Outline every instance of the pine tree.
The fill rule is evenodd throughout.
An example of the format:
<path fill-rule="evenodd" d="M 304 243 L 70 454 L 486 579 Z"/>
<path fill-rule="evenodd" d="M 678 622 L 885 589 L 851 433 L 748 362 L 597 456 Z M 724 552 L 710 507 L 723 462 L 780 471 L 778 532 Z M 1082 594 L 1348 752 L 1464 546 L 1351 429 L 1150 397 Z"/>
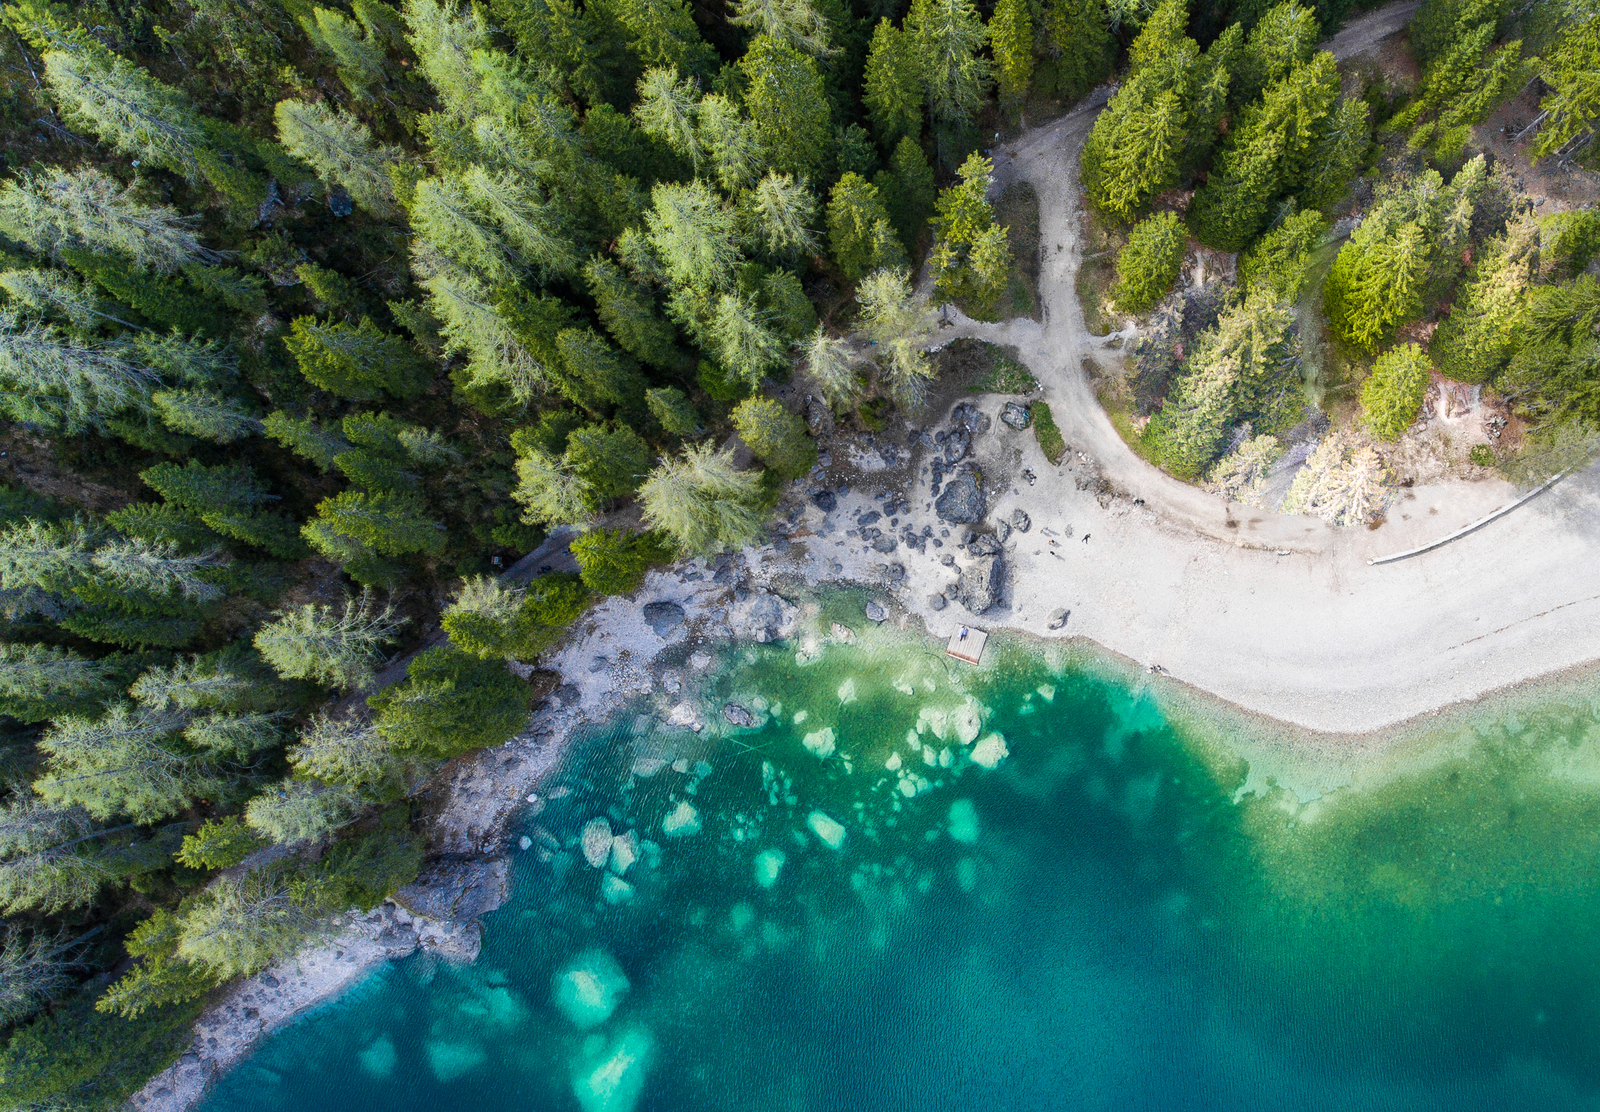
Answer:
<path fill-rule="evenodd" d="M 995 65 L 995 74 L 1002 107 L 1015 119 L 1028 95 L 1034 66 L 1035 33 L 1027 0 L 999 0 L 987 28 Z"/>
<path fill-rule="evenodd" d="M 512 247 L 516 265 L 545 279 L 574 276 L 579 268 L 581 256 L 554 204 L 543 199 L 530 178 L 513 171 L 490 172 L 480 165 L 468 168 L 461 179 L 467 193 L 479 210 L 495 223 Z"/>
<path fill-rule="evenodd" d="M 299 100 L 287 100 L 277 103 L 274 115 L 279 142 L 295 157 L 308 164 L 326 183 L 344 186 L 356 204 L 380 219 L 393 218 L 397 212 L 391 169 L 400 163 L 400 149 L 376 143 L 365 124 L 330 107 L 326 102 L 311 103 Z"/>
<path fill-rule="evenodd" d="M 450 648 L 438 647 L 419 653 L 408 666 L 406 680 L 368 698 L 376 714 L 376 728 L 398 750 L 444 759 L 475 749 L 502 744 L 527 725 L 528 697 L 527 687 L 507 670 L 503 662 L 480 659 Z"/>
<path fill-rule="evenodd" d="M 902 243 L 910 251 L 914 251 L 921 239 L 923 231 L 934 212 L 938 192 L 933 171 L 920 147 L 910 139 L 903 137 L 891 157 L 889 169 L 878 173 L 873 180 L 889 213 L 891 222 Z"/>
<path fill-rule="evenodd" d="M 658 312 L 651 291 L 629 279 L 613 262 L 596 255 L 586 266 L 584 272 L 591 296 L 595 299 L 600 320 L 615 341 L 628 353 L 653 366 L 668 369 L 682 366 L 683 355 L 676 346 L 674 329 Z"/>
<path fill-rule="evenodd" d="M 284 342 L 303 375 L 314 384 L 338 396 L 359 401 L 373 401 L 388 396 L 409 400 L 426 389 L 432 374 L 426 360 L 399 337 L 382 331 L 366 317 L 357 324 L 320 321 L 313 317 L 301 317 L 294 320 Z"/>
<path fill-rule="evenodd" d="M 180 279 L 165 277 L 137 268 L 120 256 L 94 253 L 70 247 L 60 249 L 59 256 L 80 273 L 143 318 L 143 322 L 163 331 L 171 329 L 203 337 L 220 337 L 228 331 L 228 320 L 213 298 L 204 295 Z"/>
<path fill-rule="evenodd" d="M 698 414 L 683 391 L 673 387 L 649 389 L 646 393 L 646 399 L 649 410 L 665 431 L 672 435 L 683 437 L 697 435 L 703 428 Z"/>
<path fill-rule="evenodd" d="M 1110 75 L 1116 52 L 1116 43 L 1107 24 L 1105 6 L 1102 0 L 1046 0 L 1043 10 L 1042 27 L 1045 53 L 1052 64 L 1054 93 L 1072 100 L 1084 95 Z"/>
<path fill-rule="evenodd" d="M 1244 112 L 1237 128 L 1231 132 L 1218 170 L 1196 195 L 1190 211 L 1190 224 L 1197 238 L 1210 247 L 1232 251 L 1242 250 L 1257 235 L 1268 218 L 1273 201 L 1303 176 L 1339 91 L 1339 77 L 1332 55 L 1323 51 L 1268 88 L 1262 100 Z"/>
<path fill-rule="evenodd" d="M 816 463 L 817 449 L 809 436 L 803 419 L 791 413 L 774 399 L 763 395 L 755 395 L 741 402 L 731 414 L 734 427 L 746 445 L 782 478 L 791 479 L 804 475 Z"/>
<path fill-rule="evenodd" d="M 876 187 L 853 173 L 847 173 L 834 185 L 827 213 L 829 243 L 835 261 L 848 280 L 858 281 L 873 269 L 905 265 L 904 249 L 892 231 L 888 212 L 881 202 Z"/>
<path fill-rule="evenodd" d="M 716 70 L 718 59 L 710 46 L 702 41 L 688 5 L 684 0 L 617 0 L 611 6 L 628 35 L 630 49 L 644 66 L 674 66 L 684 73 L 709 77 Z"/>
<path fill-rule="evenodd" d="M 913 0 L 904 28 L 920 66 L 926 101 L 934 120 L 949 124 L 964 124 L 969 122 L 986 95 L 990 79 L 990 62 L 979 53 L 986 38 L 984 26 L 971 0 Z"/>
<path fill-rule="evenodd" d="M 992 163 L 975 151 L 957 172 L 961 181 L 941 192 L 933 225 L 937 241 L 930 259 L 937 296 L 964 303 L 972 312 L 984 314 L 992 310 L 1006 286 L 1012 262 L 1003 227 L 996 226 L 992 207 L 986 197 L 992 178 Z"/>
<path fill-rule="evenodd" d="M 1135 225 L 1117 259 L 1118 279 L 1111 292 L 1112 299 L 1121 312 L 1140 312 L 1154 305 L 1169 292 L 1178 274 L 1186 246 L 1186 237 L 1181 221 L 1175 212 L 1160 212 Z"/>
<path fill-rule="evenodd" d="M 151 205 L 136 199 L 133 188 L 126 188 L 97 169 L 87 168 L 71 172 L 50 168 L 36 173 L 27 171 L 0 184 L 0 232 L 42 254 L 55 254 L 68 247 L 118 253 L 157 273 L 168 274 L 191 262 L 215 261 L 218 256 L 201 245 L 196 217 L 184 216 L 168 205 Z"/>
<path fill-rule="evenodd" d="M 185 912 L 176 955 L 205 970 L 218 981 L 254 974 L 279 957 L 293 952 L 309 937 L 317 923 L 313 912 L 294 898 L 286 869 L 263 868 L 221 878 L 198 894 Z"/>
<path fill-rule="evenodd" d="M 1178 93 L 1156 89 L 1156 82 L 1137 73 L 1116 93 L 1096 121 L 1081 151 L 1081 177 L 1086 195 L 1097 208 L 1118 221 L 1130 222 L 1153 195 L 1176 181 L 1181 156 L 1187 142 L 1187 116 Z"/>
<path fill-rule="evenodd" d="M 420 71 L 433 87 L 447 112 L 465 121 L 494 108 L 485 90 L 483 68 L 475 64 L 475 56 L 490 49 L 490 31 L 480 8 L 457 9 L 455 4 L 446 5 L 434 0 L 406 0 L 403 11 L 408 40 L 418 60 Z"/>
<path fill-rule="evenodd" d="M 1447 377 L 1466 382 L 1491 382 L 1511 358 L 1528 291 L 1534 285 L 1540 262 L 1540 229 L 1537 222 L 1525 216 L 1508 227 L 1505 233 L 1484 245 L 1469 276 L 1459 288 L 1449 314 L 1435 330 L 1428 353 Z"/>
<path fill-rule="evenodd" d="M 636 533 L 628 530 L 594 529 L 575 539 L 570 546 L 585 586 L 601 595 L 628 595 L 639 587 L 651 566 L 669 561 L 673 554 L 654 533 Z"/>
<path fill-rule="evenodd" d="M 1462 27 L 1445 51 L 1429 63 L 1411 103 L 1386 125 L 1395 131 L 1414 128 L 1407 142 L 1412 150 L 1426 149 L 1437 162 L 1456 160 L 1471 139 L 1471 126 L 1482 122 L 1499 104 L 1523 85 L 1527 68 L 1523 63 L 1520 39 L 1491 49 L 1498 32 L 1495 20 Z"/>
<path fill-rule="evenodd" d="M 429 515 L 422 501 L 414 495 L 386 492 L 347 491 L 319 503 L 315 522 L 382 555 L 437 554 L 445 544 L 445 527 Z M 333 559 L 340 560 L 344 554 L 330 543 L 331 539 L 323 529 L 314 529 L 309 522 L 304 532 L 307 542 Z"/>
<path fill-rule="evenodd" d="M 748 84 L 744 98 L 766 164 L 777 172 L 811 177 L 822 163 L 832 134 L 829 104 L 815 60 L 792 47 L 765 35 L 756 38 L 738 64 Z"/>
<path fill-rule="evenodd" d="M 711 444 L 686 446 L 681 457 L 662 460 L 639 490 L 646 523 L 662 532 L 684 555 L 707 555 L 726 547 L 739 547 L 748 543 L 760 532 L 762 496 L 759 472 L 742 472 L 735 469 L 731 452 L 719 452 Z"/>
<path fill-rule="evenodd" d="M 285 679 L 309 679 L 328 687 L 357 690 L 371 687 L 384 646 L 392 642 L 407 622 L 388 605 L 379 608 L 369 590 L 354 598 L 346 598 L 341 606 L 306 604 L 296 608 L 277 611 L 272 621 L 257 631 L 253 643 L 264 660 Z"/>
<path fill-rule="evenodd" d="M 866 64 L 862 100 L 868 110 L 879 144 L 887 150 L 903 139 L 915 140 L 920 134 L 922 125 L 923 94 L 921 74 L 911 36 L 895 27 L 888 18 L 882 18 L 874 31 Z"/>

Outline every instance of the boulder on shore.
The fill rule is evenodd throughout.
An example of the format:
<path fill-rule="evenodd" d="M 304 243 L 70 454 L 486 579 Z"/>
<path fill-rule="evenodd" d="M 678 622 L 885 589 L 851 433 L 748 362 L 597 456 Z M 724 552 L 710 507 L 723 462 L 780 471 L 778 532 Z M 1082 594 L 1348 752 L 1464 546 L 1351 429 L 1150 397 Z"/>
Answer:
<path fill-rule="evenodd" d="M 985 503 L 981 488 L 981 476 L 972 468 L 964 468 L 952 477 L 935 503 L 935 511 L 941 519 L 949 523 L 962 524 L 976 523 L 984 517 Z"/>
<path fill-rule="evenodd" d="M 1019 431 L 1028 428 L 1031 422 L 1031 415 L 1028 408 L 1016 402 L 1007 402 L 1001 414 L 1001 420 L 1010 427 Z"/>
<path fill-rule="evenodd" d="M 982 614 L 999 604 L 1001 598 L 1003 569 L 1002 556 L 996 555 L 982 555 L 961 571 L 956 587 L 956 600 L 973 614 Z"/>
<path fill-rule="evenodd" d="M 798 624 L 799 611 L 796 606 L 779 596 L 759 589 L 741 600 L 737 600 L 729 607 L 729 621 L 733 636 L 763 643 L 786 640 L 795 634 Z"/>

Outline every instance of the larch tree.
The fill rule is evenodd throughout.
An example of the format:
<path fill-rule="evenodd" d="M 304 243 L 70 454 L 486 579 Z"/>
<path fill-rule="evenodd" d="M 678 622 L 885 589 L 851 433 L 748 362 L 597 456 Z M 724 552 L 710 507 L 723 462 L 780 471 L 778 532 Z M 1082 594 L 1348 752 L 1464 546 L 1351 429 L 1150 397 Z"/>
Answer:
<path fill-rule="evenodd" d="M 751 238 L 770 256 L 791 261 L 801 255 L 815 254 L 819 248 L 818 238 L 812 229 L 817 213 L 816 198 L 805 179 L 769 171 L 743 198 L 742 207 L 749 225 Z"/>
<path fill-rule="evenodd" d="M 891 395 L 902 408 L 911 408 L 920 403 L 934 372 L 928 356 L 922 345 L 934 327 L 934 314 L 925 301 L 912 287 L 909 272 L 903 268 L 875 271 L 859 284 L 856 295 L 861 311 L 861 330 L 877 349 L 876 358 Z"/>
<path fill-rule="evenodd" d="M 752 185 L 762 172 L 763 152 L 753 123 L 746 118 L 738 105 L 721 93 L 712 93 L 701 99 L 697 113 L 698 142 L 704 150 L 722 188 L 730 193 L 735 193 Z"/>
<path fill-rule="evenodd" d="M 646 392 L 646 403 L 651 414 L 667 433 L 682 437 L 697 435 L 703 427 L 698 413 L 685 393 L 676 387 L 653 388 Z"/>
<path fill-rule="evenodd" d="M 402 159 L 398 148 L 378 143 L 364 123 L 323 103 L 291 99 L 277 103 L 274 114 L 278 136 L 285 149 L 312 168 L 325 183 L 344 186 L 355 203 L 376 217 L 387 219 L 398 214 L 391 171 Z"/>
<path fill-rule="evenodd" d="M 718 298 L 712 323 L 712 335 L 718 359 L 727 370 L 753 389 L 764 377 L 782 366 L 786 346 L 769 325 L 768 315 L 759 310 L 750 300 L 737 294 L 727 293 Z"/>
<path fill-rule="evenodd" d="M 638 83 L 638 99 L 632 111 L 643 133 L 663 142 L 676 153 L 698 168 L 703 156 L 698 125 L 699 93 L 691 79 L 681 77 L 675 67 L 657 67 L 647 70 Z"/>
<path fill-rule="evenodd" d="M 640 490 L 646 523 L 665 534 L 683 555 L 708 555 L 725 547 L 738 547 L 750 542 L 760 532 L 762 496 L 759 472 L 736 470 L 732 454 L 707 444 L 686 446 L 679 457 L 666 459 L 653 471 Z"/>
<path fill-rule="evenodd" d="M 804 345 L 803 357 L 808 375 L 829 405 L 837 410 L 851 405 L 860 395 L 862 386 L 852 346 L 846 338 L 829 335 L 820 325 Z"/>
<path fill-rule="evenodd" d="M 169 205 L 151 205 L 137 198 L 135 192 L 93 167 L 71 171 L 50 168 L 37 172 L 26 171 L 0 184 L 0 231 L 41 254 L 54 255 L 64 248 L 77 247 L 121 254 L 138 266 L 168 275 L 193 262 L 214 262 L 220 257 L 202 245 L 196 217 L 183 215 Z"/>
<path fill-rule="evenodd" d="M 838 52 L 830 46 L 828 20 L 807 0 L 734 0 L 734 13 L 728 20 L 732 25 L 749 29 L 755 35 L 765 35 L 807 54 L 817 57 L 825 57 Z"/>
<path fill-rule="evenodd" d="M 684 356 L 676 344 L 676 334 L 671 324 L 658 311 L 652 291 L 631 279 L 614 263 L 598 254 L 585 265 L 584 274 L 589 292 L 595 300 L 600 321 L 621 348 L 646 364 L 663 369 L 672 369 L 682 365 Z"/>
<path fill-rule="evenodd" d="M 503 661 L 482 659 L 447 647 L 436 647 L 419 653 L 408 666 L 405 680 L 369 697 L 368 702 L 376 713 L 376 729 L 398 750 L 443 760 L 477 748 L 503 744 L 528 723 L 529 688 L 507 669 Z"/>
<path fill-rule="evenodd" d="M 255 635 L 253 642 L 261 657 L 286 679 L 308 679 L 327 687 L 354 690 L 369 688 L 375 679 L 375 668 L 388 644 L 394 641 L 407 621 L 388 605 L 379 606 L 370 592 L 364 591 L 360 596 L 345 599 L 341 605 L 309 604 L 279 611 Z"/>

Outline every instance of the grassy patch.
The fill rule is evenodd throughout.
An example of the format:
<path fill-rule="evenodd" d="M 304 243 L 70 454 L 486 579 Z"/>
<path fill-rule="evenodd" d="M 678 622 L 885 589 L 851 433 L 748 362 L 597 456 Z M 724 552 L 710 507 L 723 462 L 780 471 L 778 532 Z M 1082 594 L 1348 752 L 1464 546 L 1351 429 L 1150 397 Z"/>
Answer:
<path fill-rule="evenodd" d="M 1015 349 L 972 338 L 962 338 L 952 342 L 933 354 L 933 366 L 937 376 L 943 381 L 954 381 L 969 392 L 1025 394 L 1037 388 L 1037 384 L 1028 369 L 1015 358 Z"/>
<path fill-rule="evenodd" d="M 1030 407 L 1030 414 L 1039 444 L 1047 459 L 1053 464 L 1058 464 L 1065 455 L 1067 448 L 1063 436 L 1054 421 L 1048 405 L 1042 401 L 1036 401 Z"/>
<path fill-rule="evenodd" d="M 1083 310 L 1086 326 L 1091 334 L 1104 335 L 1116 330 L 1119 323 L 1106 309 L 1108 294 L 1116 279 L 1116 258 L 1127 238 L 1126 231 L 1110 224 L 1090 207 L 1084 209 L 1083 227 L 1084 231 L 1082 260 L 1076 278 L 1076 292 Z"/>
<path fill-rule="evenodd" d="M 1038 285 L 1040 266 L 1040 216 L 1038 198 L 1030 183 L 1019 181 L 1008 185 L 995 204 L 996 221 L 1008 228 L 1008 240 L 1014 263 L 1008 287 L 999 306 L 1000 319 L 1023 317 L 1040 320 Z"/>
<path fill-rule="evenodd" d="M 1098 396 L 1104 410 L 1118 434 L 1135 453 L 1148 462 L 1160 467 L 1160 462 L 1148 451 L 1140 433 L 1134 424 L 1134 411 L 1126 398 L 1118 394 L 1102 391 Z"/>

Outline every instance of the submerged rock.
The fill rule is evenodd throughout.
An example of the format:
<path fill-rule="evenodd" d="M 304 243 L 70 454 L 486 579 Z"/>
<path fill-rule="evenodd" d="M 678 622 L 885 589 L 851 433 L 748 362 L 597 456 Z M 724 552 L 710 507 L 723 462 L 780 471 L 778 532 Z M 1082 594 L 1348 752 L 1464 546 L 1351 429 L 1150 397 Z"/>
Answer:
<path fill-rule="evenodd" d="M 729 608 L 729 624 L 734 637 L 765 643 L 786 640 L 794 635 L 798 626 L 799 608 L 779 596 L 760 589 L 741 600 L 736 600 Z"/>
<path fill-rule="evenodd" d="M 813 811 L 808 815 L 807 824 L 818 839 L 830 848 L 837 850 L 841 848 L 846 838 L 847 832 L 845 827 L 821 811 Z"/>
<path fill-rule="evenodd" d="M 747 708 L 735 702 L 730 702 L 724 706 L 723 711 L 724 716 L 729 723 L 742 728 L 749 728 L 755 726 L 755 718 Z"/>
<path fill-rule="evenodd" d="M 663 835 L 669 837 L 688 837 L 699 833 L 701 829 L 701 820 L 697 810 L 688 801 L 680 801 L 675 810 L 662 819 L 661 830 Z"/>
<path fill-rule="evenodd" d="M 602 878 L 600 891 L 605 902 L 613 906 L 619 906 L 630 901 L 633 897 L 636 888 L 631 884 L 608 871 Z"/>
<path fill-rule="evenodd" d="M 984 768 L 992 770 L 1009 756 L 1009 751 L 1004 739 L 999 733 L 991 733 L 975 744 L 969 754 L 971 761 Z"/>
<path fill-rule="evenodd" d="M 590 948 L 576 955 L 552 979 L 552 1005 L 578 1030 L 587 1030 L 600 1025 L 608 1019 L 631 987 L 627 976 L 612 956 L 603 949 Z"/>
<path fill-rule="evenodd" d="M 1000 555 L 982 555 L 960 573 L 956 587 L 956 600 L 973 614 L 983 614 L 1001 602 L 1003 582 L 1003 563 Z"/>
<path fill-rule="evenodd" d="M 969 845 L 977 843 L 980 831 L 980 825 L 976 809 L 971 800 L 963 798 L 953 801 L 950 806 L 948 816 L 948 830 L 952 839 L 961 844 Z"/>
<path fill-rule="evenodd" d="M 654 1050 L 654 1041 L 649 1032 L 641 1027 L 628 1027 L 608 1043 L 600 1043 L 597 1049 L 585 1054 L 575 1063 L 572 1083 L 574 1095 L 583 1112 L 631 1112 L 641 1096 Z"/>
<path fill-rule="evenodd" d="M 935 511 L 942 520 L 956 524 L 971 524 L 979 521 L 984 517 L 985 505 L 978 473 L 968 466 L 953 476 L 935 503 Z"/>
<path fill-rule="evenodd" d="M 802 740 L 804 747 L 821 759 L 826 759 L 834 754 L 836 746 L 836 734 L 832 727 L 826 727 L 821 730 L 805 734 Z"/>
<path fill-rule="evenodd" d="M 613 835 L 609 821 L 604 816 L 590 820 L 583 828 L 581 835 L 581 847 L 585 859 L 592 868 L 601 868 L 606 864 L 610 856 L 613 840 Z"/>
<path fill-rule="evenodd" d="M 761 851 L 754 860 L 753 870 L 756 883 L 764 889 L 771 889 L 778 879 L 786 860 L 785 854 L 781 850 L 773 848 Z"/>

